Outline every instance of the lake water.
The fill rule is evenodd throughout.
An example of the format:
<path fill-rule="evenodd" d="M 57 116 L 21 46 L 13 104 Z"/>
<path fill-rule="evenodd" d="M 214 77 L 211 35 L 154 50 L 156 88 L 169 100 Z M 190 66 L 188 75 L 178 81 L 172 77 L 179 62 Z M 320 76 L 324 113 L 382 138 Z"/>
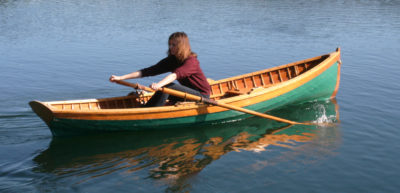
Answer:
<path fill-rule="evenodd" d="M 400 117 L 400 85 L 397 79 L 400 72 L 400 0 L 366 0 L 298 1 L 280 0 L 218 1 L 172 0 L 162 1 L 112 0 L 108 1 L 92 0 L 83 1 L 73 0 L 0 0 L 0 117 L 0 192 L 308 192 L 398 192 L 400 175 L 400 129 L 397 123 Z M 341 83 L 336 101 L 317 101 L 288 106 L 270 113 L 297 121 L 311 120 L 339 123 L 330 127 L 298 126 L 287 127 L 258 118 L 206 127 L 184 128 L 154 132 L 122 132 L 83 136 L 54 138 L 45 124 L 31 111 L 28 102 L 32 100 L 48 101 L 119 96 L 127 94 L 131 89 L 107 82 L 110 74 L 124 74 L 153 64 L 165 56 L 168 35 L 176 31 L 185 31 L 191 40 L 192 49 L 198 53 L 202 68 L 209 78 L 218 79 L 250 72 L 332 52 L 339 46 L 342 51 Z M 163 77 L 159 76 L 137 80 L 146 85 Z"/>

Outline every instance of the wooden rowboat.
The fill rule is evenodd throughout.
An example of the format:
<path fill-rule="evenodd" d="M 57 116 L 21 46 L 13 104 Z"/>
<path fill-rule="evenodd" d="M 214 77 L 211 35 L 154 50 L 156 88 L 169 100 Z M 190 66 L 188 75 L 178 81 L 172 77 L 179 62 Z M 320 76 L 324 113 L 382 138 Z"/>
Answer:
<path fill-rule="evenodd" d="M 159 107 L 150 107 L 144 108 L 140 106 L 151 97 L 152 93 L 142 94 L 99 99 L 76 100 L 47 102 L 33 101 L 29 103 L 34 112 L 47 124 L 54 136 L 67 135 L 95 131 L 141 130 L 174 128 L 206 123 L 220 123 L 245 118 L 252 115 L 200 102 L 181 102 L 174 105 Z M 223 103 L 259 112 L 265 112 L 287 104 L 298 102 L 334 98 L 338 90 L 340 78 L 340 49 L 338 48 L 335 52 L 268 69 L 216 81 L 210 80 L 212 93 L 210 99 Z"/>

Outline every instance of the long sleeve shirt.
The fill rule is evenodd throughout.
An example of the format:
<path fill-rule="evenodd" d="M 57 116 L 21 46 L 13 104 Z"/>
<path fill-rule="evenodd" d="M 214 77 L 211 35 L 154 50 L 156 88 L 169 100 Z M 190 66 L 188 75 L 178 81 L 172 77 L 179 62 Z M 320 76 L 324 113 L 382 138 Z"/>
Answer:
<path fill-rule="evenodd" d="M 190 56 L 182 63 L 177 60 L 174 56 L 170 56 L 163 59 L 156 64 L 147 68 L 141 69 L 142 77 L 159 75 L 167 72 L 171 72 L 177 74 L 177 81 L 181 84 L 185 86 L 199 91 L 201 94 L 209 96 L 211 92 L 211 88 L 203 72 L 200 67 L 199 62 L 195 56 Z"/>

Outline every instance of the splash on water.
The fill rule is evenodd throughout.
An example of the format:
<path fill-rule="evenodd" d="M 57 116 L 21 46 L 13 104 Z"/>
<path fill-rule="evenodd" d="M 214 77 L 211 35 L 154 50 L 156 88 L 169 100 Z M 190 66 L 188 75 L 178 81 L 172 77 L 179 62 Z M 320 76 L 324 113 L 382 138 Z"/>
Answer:
<path fill-rule="evenodd" d="M 330 123 L 336 123 L 337 121 L 337 116 L 336 114 L 332 115 L 326 115 L 328 114 L 326 108 L 326 103 L 314 103 L 312 107 L 311 108 L 316 112 L 315 117 L 315 121 L 312 122 L 319 124 Z"/>

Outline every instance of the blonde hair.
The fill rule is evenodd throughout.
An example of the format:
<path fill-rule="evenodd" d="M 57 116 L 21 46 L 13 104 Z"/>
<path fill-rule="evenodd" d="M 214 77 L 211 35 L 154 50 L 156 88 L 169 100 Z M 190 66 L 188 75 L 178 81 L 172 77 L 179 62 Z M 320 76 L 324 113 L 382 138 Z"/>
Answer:
<path fill-rule="evenodd" d="M 197 57 L 197 54 L 191 51 L 191 49 L 188 36 L 183 32 L 174 32 L 176 33 L 172 33 L 169 37 L 168 43 L 171 41 L 176 41 L 178 49 L 176 54 L 175 57 L 181 62 L 182 62 L 190 56 L 194 56 Z M 171 57 L 171 53 L 169 48 L 167 54 Z"/>

